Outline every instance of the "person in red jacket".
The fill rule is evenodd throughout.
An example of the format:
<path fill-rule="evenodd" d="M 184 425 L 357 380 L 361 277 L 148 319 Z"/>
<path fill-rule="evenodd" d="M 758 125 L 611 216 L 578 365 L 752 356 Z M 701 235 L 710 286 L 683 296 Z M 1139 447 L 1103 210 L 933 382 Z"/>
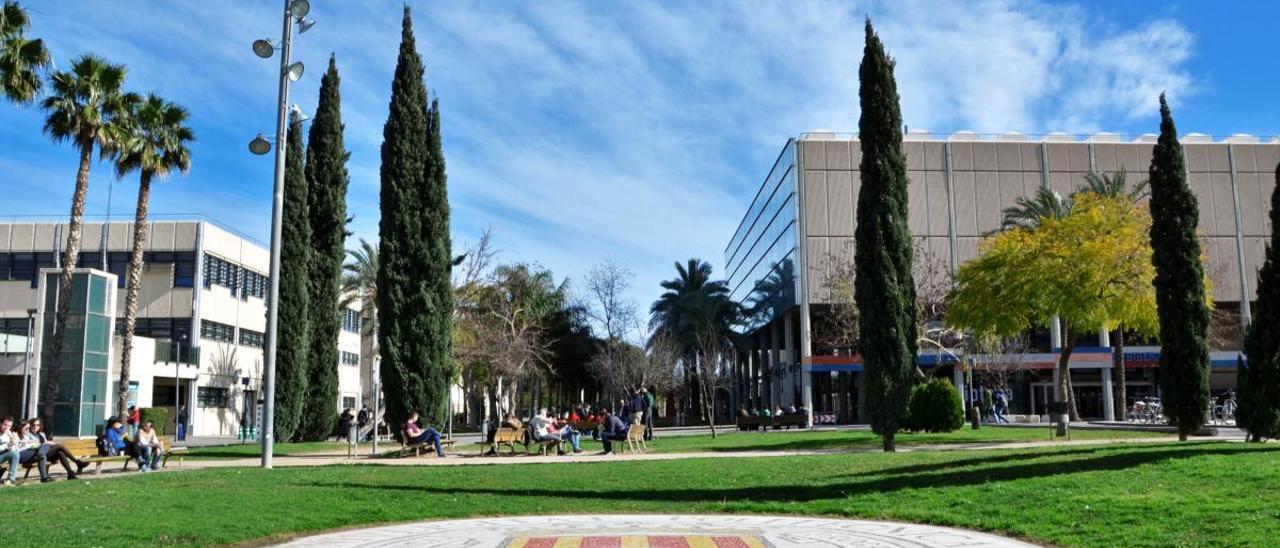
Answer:
<path fill-rule="evenodd" d="M 140 420 L 140 410 L 134 405 L 129 405 L 128 410 L 127 422 L 130 433 L 130 439 L 136 438 Z"/>

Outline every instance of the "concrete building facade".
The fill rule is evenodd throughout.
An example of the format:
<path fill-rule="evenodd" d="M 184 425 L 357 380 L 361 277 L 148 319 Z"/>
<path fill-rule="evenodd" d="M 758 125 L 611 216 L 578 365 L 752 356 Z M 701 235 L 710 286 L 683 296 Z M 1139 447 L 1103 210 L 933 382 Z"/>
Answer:
<path fill-rule="evenodd" d="M 130 373 L 130 400 L 141 407 L 166 407 L 173 414 L 178 403 L 188 409 L 190 435 L 237 436 L 242 419 L 253 425 L 259 420 L 269 261 L 267 246 L 207 219 L 150 222 Z M 27 410 L 21 409 L 24 378 L 34 388 L 40 368 L 40 353 L 27 350 L 40 347 L 41 329 L 35 329 L 33 340 L 27 341 L 29 320 L 38 326 L 43 318 L 27 311 L 37 308 L 41 269 L 58 268 L 65 242 L 65 221 L 0 222 L 0 415 L 32 416 L 36 398 L 29 398 Z M 78 268 L 108 272 L 116 276 L 115 340 L 108 376 L 112 401 L 118 388 L 120 368 L 120 337 L 125 295 L 124 286 L 132 242 L 133 222 L 86 222 L 84 226 Z M 357 298 L 346 308 L 337 342 L 339 391 L 333 403 L 335 416 L 343 407 L 357 408 L 365 401 L 364 388 L 372 361 L 362 354 L 360 302 Z M 107 415 L 114 413 L 114 403 L 105 406 Z"/>
<path fill-rule="evenodd" d="M 860 358 L 821 337 L 824 309 L 831 304 L 829 277 L 838 264 L 852 264 L 855 218 L 859 187 L 860 146 L 855 136 L 821 132 L 805 134 L 787 142 L 725 250 L 725 271 L 733 298 L 753 312 L 744 331 L 751 344 L 735 371 L 729 396 L 734 405 L 805 406 L 822 422 L 864 422 Z M 1060 134 L 1033 137 L 1019 134 L 988 136 L 964 132 L 944 137 L 914 131 L 904 137 L 910 183 L 909 224 L 917 242 L 917 263 L 935 261 L 948 286 L 956 267 L 977 256 L 980 239 L 998 228 L 1004 209 L 1046 187 L 1066 196 L 1083 184 L 1085 174 L 1127 172 L 1130 182 L 1145 181 L 1156 136 L 1146 135 L 1131 139 L 1110 133 L 1081 138 Z M 1211 382 L 1215 391 L 1234 387 L 1235 364 L 1264 252 L 1270 228 L 1266 210 L 1280 156 L 1280 139 L 1267 142 L 1242 134 L 1219 140 L 1190 133 L 1183 138 L 1189 183 L 1200 202 L 1200 226 L 1214 288 L 1213 367 Z M 1070 364 L 1081 415 L 1098 418 L 1122 416 L 1111 404 L 1112 372 L 1108 335 L 1102 332 L 1080 339 Z M 1013 403 L 1014 410 L 1037 416 L 1054 396 L 1053 370 L 1061 345 L 1057 331 L 1047 327 L 1028 334 L 1032 346 L 1020 359 Z M 1129 399 L 1155 393 L 1158 384 L 1154 367 L 1160 347 L 1140 344 L 1127 346 Z M 941 354 L 931 355 L 921 348 L 921 365 L 947 367 L 955 360 Z"/>

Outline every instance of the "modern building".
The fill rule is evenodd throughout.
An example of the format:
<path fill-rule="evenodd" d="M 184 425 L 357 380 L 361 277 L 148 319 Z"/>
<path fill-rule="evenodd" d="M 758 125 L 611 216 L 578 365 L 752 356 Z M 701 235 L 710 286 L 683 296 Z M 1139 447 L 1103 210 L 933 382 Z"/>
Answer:
<path fill-rule="evenodd" d="M 755 312 L 744 330 L 751 343 L 746 359 L 737 364 L 729 396 L 734 405 L 805 406 L 821 421 L 865 422 L 861 360 L 831 334 L 831 272 L 841 264 L 852 264 L 856 204 L 859 191 L 860 146 L 856 136 L 815 131 L 787 141 L 725 250 L 725 270 L 733 298 Z M 1056 133 L 1034 138 L 1023 134 L 983 135 L 965 132 L 943 137 L 915 131 L 904 136 L 910 182 L 909 224 L 917 242 L 917 264 L 935 260 L 948 285 L 957 266 L 977 256 L 979 241 L 998 227 L 1004 209 L 1046 187 L 1066 196 L 1083 183 L 1084 174 L 1127 172 L 1131 181 L 1146 180 L 1156 135 L 1145 135 L 1132 139 L 1105 133 L 1082 138 Z M 1234 387 L 1236 361 L 1255 286 L 1270 228 L 1266 209 L 1280 156 L 1280 139 L 1264 142 L 1253 136 L 1237 135 L 1217 140 L 1197 133 L 1183 136 L 1189 182 L 1200 202 L 1200 220 L 1215 300 L 1211 385 L 1216 392 Z M 1013 404 L 1015 412 L 1042 416 L 1054 395 L 1054 367 L 1062 344 L 1057 329 L 1046 327 L 1027 334 L 1031 348 L 1017 357 Z M 1106 332 L 1080 339 L 1070 363 L 1076 399 L 1082 416 L 1107 419 L 1123 415 L 1112 407 L 1111 352 Z M 1126 348 L 1128 393 L 1131 399 L 1154 393 L 1158 385 L 1155 367 L 1159 346 L 1134 346 L 1132 340 Z M 920 364 L 941 374 L 953 375 L 954 357 L 921 346 Z"/>
<path fill-rule="evenodd" d="M 237 436 L 242 418 L 255 425 L 259 417 L 268 285 L 269 253 L 267 246 L 207 219 L 150 222 L 129 380 L 130 401 L 141 407 L 166 407 L 172 418 L 177 404 L 188 408 L 191 435 L 212 436 Z M 0 222 L 0 416 L 30 416 L 35 408 L 41 361 L 41 336 L 51 330 L 52 312 L 39 302 L 62 258 L 67 224 L 58 221 Z M 99 312 L 115 323 L 115 335 L 103 350 L 112 358 L 101 364 L 107 375 L 86 376 L 85 395 L 97 384 L 83 405 L 106 394 L 84 417 L 92 425 L 114 413 L 114 394 L 118 392 L 124 289 L 132 242 L 133 222 L 86 222 L 83 229 L 78 269 L 96 280 L 109 279 L 112 285 L 107 298 L 115 304 Z M 361 406 L 372 360 L 362 357 L 360 302 L 356 298 L 345 311 L 338 341 L 339 392 L 333 403 L 333 411 Z M 22 409 L 24 378 L 29 385 L 26 411 Z"/>

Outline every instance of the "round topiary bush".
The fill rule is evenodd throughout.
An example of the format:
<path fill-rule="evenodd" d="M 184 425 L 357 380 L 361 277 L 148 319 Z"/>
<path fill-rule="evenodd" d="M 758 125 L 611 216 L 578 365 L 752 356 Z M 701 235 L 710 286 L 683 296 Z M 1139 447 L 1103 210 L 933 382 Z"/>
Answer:
<path fill-rule="evenodd" d="M 908 411 L 904 426 L 910 431 L 941 432 L 950 432 L 961 428 L 964 423 L 963 403 L 959 391 L 949 382 L 942 379 L 934 379 L 928 382 L 913 386 L 908 404 Z"/>

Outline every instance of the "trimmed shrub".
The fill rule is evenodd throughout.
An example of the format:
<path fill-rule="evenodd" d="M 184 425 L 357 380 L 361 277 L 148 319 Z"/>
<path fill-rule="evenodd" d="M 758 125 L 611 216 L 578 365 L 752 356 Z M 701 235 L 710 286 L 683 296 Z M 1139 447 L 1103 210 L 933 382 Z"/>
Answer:
<path fill-rule="evenodd" d="M 148 408 L 140 408 L 140 425 L 148 421 L 153 423 L 155 431 L 162 435 L 168 435 L 167 429 L 169 422 L 167 408 L 157 407 L 152 407 Z"/>
<path fill-rule="evenodd" d="M 912 389 L 908 405 L 908 412 L 905 423 L 908 430 L 930 432 L 950 432 L 961 428 L 964 423 L 963 402 L 957 389 L 948 381 L 941 379 L 934 379 L 926 383 L 915 385 Z"/>

